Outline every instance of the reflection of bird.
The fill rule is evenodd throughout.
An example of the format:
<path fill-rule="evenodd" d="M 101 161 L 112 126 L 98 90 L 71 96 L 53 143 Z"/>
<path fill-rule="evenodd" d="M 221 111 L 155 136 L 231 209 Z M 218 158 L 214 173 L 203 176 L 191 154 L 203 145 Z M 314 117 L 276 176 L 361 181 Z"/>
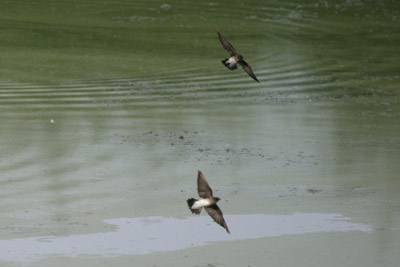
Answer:
<path fill-rule="evenodd" d="M 233 47 L 223 35 L 218 31 L 218 36 L 223 48 L 229 52 L 230 58 L 223 60 L 222 61 L 222 62 L 228 69 L 233 70 L 237 69 L 237 64 L 240 64 L 242 67 L 249 75 L 251 77 L 256 81 L 259 82 L 259 81 L 249 65 L 245 60 L 244 62 L 243 56 L 237 53 Z"/>
<path fill-rule="evenodd" d="M 198 195 L 202 198 L 199 200 L 192 198 L 188 199 L 187 202 L 190 209 L 194 214 L 200 214 L 202 208 L 204 207 L 206 211 L 211 217 L 214 221 L 226 229 L 229 234 L 230 232 L 227 225 L 224 219 L 223 214 L 220 208 L 215 204 L 221 199 L 217 197 L 213 197 L 213 193 L 204 176 L 201 171 L 198 171 L 197 186 L 198 184 Z"/>

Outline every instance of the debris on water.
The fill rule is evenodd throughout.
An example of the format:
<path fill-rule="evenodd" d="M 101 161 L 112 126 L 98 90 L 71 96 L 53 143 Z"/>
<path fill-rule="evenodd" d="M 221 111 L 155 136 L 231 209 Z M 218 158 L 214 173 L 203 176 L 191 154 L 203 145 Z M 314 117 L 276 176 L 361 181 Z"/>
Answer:
<path fill-rule="evenodd" d="M 315 194 L 316 193 L 318 193 L 322 191 L 321 189 L 309 188 L 308 187 L 307 192 Z"/>

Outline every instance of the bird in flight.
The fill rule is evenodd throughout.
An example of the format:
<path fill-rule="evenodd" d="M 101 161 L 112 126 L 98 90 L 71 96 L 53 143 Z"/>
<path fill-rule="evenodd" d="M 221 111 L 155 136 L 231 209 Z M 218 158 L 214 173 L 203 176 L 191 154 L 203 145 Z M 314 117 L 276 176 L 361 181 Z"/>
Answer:
<path fill-rule="evenodd" d="M 248 63 L 244 60 L 242 55 L 238 54 L 231 44 L 228 41 L 218 30 L 218 36 L 221 43 L 224 49 L 228 51 L 230 57 L 226 59 L 221 61 L 228 69 L 233 70 L 237 69 L 237 64 L 240 64 L 242 67 L 248 74 L 251 77 L 256 81 L 259 82 L 259 81 Z"/>
<path fill-rule="evenodd" d="M 224 219 L 223 214 L 221 210 L 216 203 L 221 199 L 213 196 L 212 190 L 201 171 L 198 171 L 197 185 L 198 193 L 201 199 L 199 200 L 192 198 L 188 199 L 187 202 L 190 209 L 193 214 L 199 214 L 204 206 L 206 211 L 213 220 L 220 225 L 225 228 L 228 233 L 230 232 L 226 223 Z"/>

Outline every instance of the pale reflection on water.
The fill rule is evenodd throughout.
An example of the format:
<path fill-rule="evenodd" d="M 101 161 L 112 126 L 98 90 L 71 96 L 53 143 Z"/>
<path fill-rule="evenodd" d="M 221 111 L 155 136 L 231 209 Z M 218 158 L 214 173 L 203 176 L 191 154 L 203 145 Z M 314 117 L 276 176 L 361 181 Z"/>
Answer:
<path fill-rule="evenodd" d="M 62 236 L 48 236 L 0 240 L 0 259 L 7 262 L 30 262 L 40 260 L 53 255 L 71 257 L 82 255 L 109 257 L 124 255 L 145 254 L 154 252 L 179 250 L 197 246 L 201 246 L 220 241 L 229 241 L 273 237 L 287 235 L 297 235 L 311 233 L 360 231 L 365 232 L 371 232 L 374 228 L 365 224 L 350 222 L 350 218 L 337 214 L 307 213 L 295 213 L 290 215 L 266 215 L 262 214 L 246 215 L 229 215 L 225 216 L 231 230 L 232 234 L 228 234 L 206 216 L 190 217 L 182 219 L 159 217 L 125 218 L 110 219 L 103 222 L 117 226 L 116 230 L 111 232 Z"/>

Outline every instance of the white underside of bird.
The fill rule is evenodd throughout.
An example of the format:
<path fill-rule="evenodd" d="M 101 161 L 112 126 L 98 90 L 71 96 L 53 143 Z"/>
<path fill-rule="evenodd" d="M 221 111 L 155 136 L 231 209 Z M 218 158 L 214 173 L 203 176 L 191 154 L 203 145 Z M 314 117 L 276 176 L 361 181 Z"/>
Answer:
<path fill-rule="evenodd" d="M 194 209 L 198 209 L 203 207 L 210 206 L 212 204 L 210 200 L 208 199 L 202 199 L 195 201 L 191 208 Z"/>
<path fill-rule="evenodd" d="M 226 62 L 227 63 L 229 63 L 230 67 L 232 67 L 236 65 L 237 63 L 235 56 L 233 56 L 229 58 Z"/>

